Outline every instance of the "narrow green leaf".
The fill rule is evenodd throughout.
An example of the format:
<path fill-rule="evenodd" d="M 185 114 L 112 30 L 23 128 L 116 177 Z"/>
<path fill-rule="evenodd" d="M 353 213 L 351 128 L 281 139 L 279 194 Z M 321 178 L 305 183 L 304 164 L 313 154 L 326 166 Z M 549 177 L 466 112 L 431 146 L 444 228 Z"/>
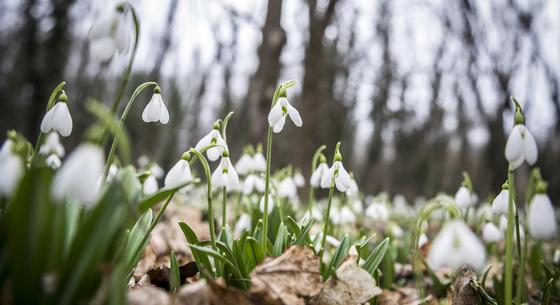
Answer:
<path fill-rule="evenodd" d="M 550 278 L 546 283 L 543 288 L 542 298 L 541 299 L 541 305 L 550 305 L 551 293 L 554 280 L 553 278 Z"/>
<path fill-rule="evenodd" d="M 341 264 L 343 260 L 348 254 L 350 248 L 350 244 L 349 235 L 345 234 L 340 243 L 336 249 L 328 265 L 324 271 L 323 280 L 327 280 L 336 270 Z"/>
<path fill-rule="evenodd" d="M 180 272 L 179 269 L 175 253 L 174 251 L 171 251 L 170 258 L 170 291 L 171 293 L 175 293 L 180 286 L 181 284 Z"/>
<path fill-rule="evenodd" d="M 144 212 L 148 209 L 152 207 L 158 203 L 166 199 L 180 189 L 191 184 L 199 183 L 197 182 L 201 181 L 197 178 L 192 180 L 188 182 L 183 183 L 170 187 L 162 188 L 157 192 L 145 198 L 139 203 L 138 208 L 142 214 Z"/>
<path fill-rule="evenodd" d="M 153 213 L 151 209 L 148 209 L 145 213 L 141 215 L 129 233 L 128 236 L 124 258 L 124 263 L 127 269 L 130 270 L 136 266 L 142 252 L 138 249 L 143 249 L 148 241 L 148 238 L 143 244 L 144 237 L 148 232 L 151 223 L 153 219 Z"/>
<path fill-rule="evenodd" d="M 285 226 L 284 225 L 281 221 L 278 231 L 273 248 L 272 255 L 275 256 L 279 256 L 282 254 L 284 245 Z"/>
<path fill-rule="evenodd" d="M 364 269 L 373 276 L 374 271 L 377 269 L 383 258 L 388 248 L 390 239 L 388 237 L 382 241 L 371 253 L 363 264 L 362 267 Z"/>

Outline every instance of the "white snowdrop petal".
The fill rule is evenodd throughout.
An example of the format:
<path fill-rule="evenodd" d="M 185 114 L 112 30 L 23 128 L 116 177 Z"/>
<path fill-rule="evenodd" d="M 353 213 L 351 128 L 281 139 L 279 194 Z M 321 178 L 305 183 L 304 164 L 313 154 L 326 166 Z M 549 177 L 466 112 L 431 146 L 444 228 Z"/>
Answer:
<path fill-rule="evenodd" d="M 500 241 L 502 237 L 502 233 L 498 228 L 497 226 L 492 223 L 486 223 L 483 228 L 482 233 L 483 240 L 487 243 L 492 243 Z"/>
<path fill-rule="evenodd" d="M 301 117 L 299 113 L 291 104 L 287 103 L 287 108 L 288 114 L 293 123 L 298 127 L 301 127 L 303 123 Z"/>
<path fill-rule="evenodd" d="M 0 159 L 0 196 L 11 196 L 16 189 L 25 171 L 24 164 L 23 160 L 18 156 L 9 151 L 7 153 L 2 155 Z M 4 147 L 7 143 L 5 141 Z"/>
<path fill-rule="evenodd" d="M 268 212 L 269 214 L 272 213 L 274 205 L 274 201 L 272 196 L 269 193 L 268 200 Z M 259 203 L 259 208 L 262 214 L 263 212 L 264 214 L 265 206 L 265 198 L 263 194 Z"/>
<path fill-rule="evenodd" d="M 286 119 L 285 116 L 281 116 L 281 118 L 277 121 L 276 122 L 273 126 L 273 131 L 274 133 L 278 133 L 281 132 L 285 124 Z"/>
<path fill-rule="evenodd" d="M 155 193 L 158 189 L 158 183 L 156 177 L 153 175 L 149 175 L 144 182 L 143 187 L 143 191 L 144 195 L 150 195 Z"/>
<path fill-rule="evenodd" d="M 515 125 L 508 137 L 506 144 L 505 151 L 505 156 L 508 161 L 512 162 L 522 158 L 523 154 L 523 138 L 522 133 L 524 126 L 520 124 Z"/>
<path fill-rule="evenodd" d="M 90 41 L 90 54 L 93 59 L 98 62 L 105 62 L 111 59 L 116 52 L 117 46 L 113 38 L 106 36 L 108 37 L 102 37 L 94 39 Z"/>
<path fill-rule="evenodd" d="M 524 136 L 523 151 L 526 160 L 530 165 L 534 165 L 536 163 L 538 156 L 538 151 L 536 142 L 532 134 L 525 128 Z"/>
<path fill-rule="evenodd" d="M 268 121 L 270 126 L 273 127 L 276 125 L 279 120 L 283 117 L 282 108 L 280 101 L 277 101 L 275 105 L 273 106 L 268 115 Z"/>
<path fill-rule="evenodd" d="M 149 101 L 149 102 L 144 109 L 142 116 L 143 121 L 148 123 L 151 122 L 155 122 L 159 120 L 159 114 L 160 108 L 156 101 L 153 99 Z"/>
<path fill-rule="evenodd" d="M 72 126 L 73 124 L 71 116 L 66 102 L 58 102 L 53 108 L 54 111 L 52 119 L 56 127 L 56 129 L 62 136 L 66 137 L 70 135 L 72 131 Z"/>
<path fill-rule="evenodd" d="M 211 176 L 212 187 L 215 188 L 221 187 L 224 186 L 224 181 L 223 172 L 221 166 L 218 166 Z"/>
<path fill-rule="evenodd" d="M 464 186 L 461 186 L 458 190 L 455 195 L 455 202 L 458 207 L 465 208 L 470 206 L 475 203 L 472 199 L 472 195 L 468 188 Z"/>
<path fill-rule="evenodd" d="M 262 153 L 258 152 L 253 156 L 253 160 L 254 170 L 260 172 L 264 172 L 266 169 L 266 160 L 263 155 Z"/>
<path fill-rule="evenodd" d="M 158 96 L 158 101 L 159 99 L 158 105 L 159 103 L 160 112 L 159 110 L 160 116 L 159 121 L 163 124 L 167 124 L 169 121 L 169 113 L 162 99 L 160 94 L 154 94 Z"/>
<path fill-rule="evenodd" d="M 546 240 L 552 239 L 557 237 L 557 226 L 554 209 L 548 196 L 544 194 L 536 194 L 532 200 L 529 208 L 527 221 L 529 232 L 533 238 L 537 239 Z"/>
<path fill-rule="evenodd" d="M 212 135 L 213 134 L 209 133 L 199 140 L 195 146 L 195 150 L 199 151 L 199 152 L 204 148 L 210 145 L 211 143 Z"/>
<path fill-rule="evenodd" d="M 332 167 L 327 170 L 325 170 L 321 178 L 321 188 L 327 189 L 330 188 L 334 171 L 334 167 Z"/>
<path fill-rule="evenodd" d="M 184 183 L 192 180 L 192 175 L 187 161 L 181 158 L 169 171 L 165 178 L 164 183 L 165 187 L 171 186 Z"/>
<path fill-rule="evenodd" d="M 220 147 L 213 147 L 207 150 L 207 156 L 210 161 L 215 161 L 221 156 L 221 152 L 219 148 Z"/>

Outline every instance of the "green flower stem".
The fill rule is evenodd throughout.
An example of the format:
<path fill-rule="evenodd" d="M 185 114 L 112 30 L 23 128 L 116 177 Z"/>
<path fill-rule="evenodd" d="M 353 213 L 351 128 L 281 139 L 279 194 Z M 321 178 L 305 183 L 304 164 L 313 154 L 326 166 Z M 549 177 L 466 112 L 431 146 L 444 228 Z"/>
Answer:
<path fill-rule="evenodd" d="M 124 94 L 131 72 L 134 60 L 136 55 L 140 34 L 140 24 L 135 10 L 133 6 L 128 2 L 124 2 L 122 5 L 127 7 L 130 11 L 133 19 L 135 35 L 133 47 L 126 70 L 125 71 L 121 80 L 111 108 L 113 113 L 116 113 L 121 100 Z"/>
<path fill-rule="evenodd" d="M 520 233 L 519 215 L 516 212 L 515 216 L 516 230 L 517 242 L 518 260 L 519 258 L 518 269 L 517 285 L 516 294 L 516 298 L 517 304 L 522 304 L 525 298 L 525 281 L 524 277 L 525 271 L 525 257 L 527 245 L 526 244 L 526 237 L 522 250 L 522 243 Z"/>
<path fill-rule="evenodd" d="M 514 202 L 513 204 L 515 188 L 514 184 L 513 169 L 510 163 L 508 170 L 508 183 L 509 187 L 508 206 L 508 212 L 506 236 L 505 278 L 504 301 L 506 305 L 512 305 L 512 282 L 513 276 L 512 272 L 513 262 L 513 247 L 514 213 Z"/>
<path fill-rule="evenodd" d="M 45 113 L 46 113 L 54 106 L 56 99 L 58 95 L 62 90 L 66 83 L 63 80 L 62 82 L 58 84 L 52 92 L 48 100 L 46 109 Z M 33 164 L 36 162 L 39 150 L 44 140 L 44 135 L 40 130 L 33 152 L 32 161 L 31 163 Z"/>
<path fill-rule="evenodd" d="M 285 221 L 283 209 L 284 205 L 285 206 L 287 199 L 285 198 L 281 199 L 279 199 L 276 201 L 280 204 L 277 204 L 278 211 L 279 211 L 280 220 L 283 224 Z"/>
<path fill-rule="evenodd" d="M 266 254 L 267 251 L 268 227 L 268 207 L 269 203 L 270 183 L 270 175 L 271 159 L 272 133 L 272 129 L 270 126 L 268 129 L 267 140 L 266 163 L 265 189 L 264 198 L 263 226 L 263 232 L 261 236 L 261 245 Z M 276 94 L 274 98 L 277 98 Z"/>
<path fill-rule="evenodd" d="M 120 123 L 120 129 L 123 129 L 125 121 L 131 108 L 139 94 L 146 88 L 150 86 L 155 86 L 159 85 L 155 82 L 146 82 L 138 86 L 129 100 L 124 111 L 121 116 Z M 113 162 L 116 149 L 119 140 L 116 134 L 113 138 L 112 144 L 110 150 L 105 166 L 102 181 L 104 181 L 108 174 L 110 167 Z"/>
<path fill-rule="evenodd" d="M 323 261 L 324 252 L 326 244 L 326 239 L 328 232 L 328 227 L 330 219 L 330 212 L 332 203 L 332 199 L 334 194 L 334 174 L 331 180 L 331 184 L 329 189 L 328 202 L 327 209 L 324 226 L 322 238 L 320 251 L 319 255 L 320 259 L 320 263 L 324 262 Z"/>
<path fill-rule="evenodd" d="M 193 154 L 201 163 L 206 177 L 207 183 L 207 194 L 208 214 L 209 212 L 208 219 L 212 246 L 215 251 L 217 249 L 216 244 L 216 236 L 214 224 L 213 201 L 212 189 L 211 180 L 211 173 L 210 168 L 208 162 L 204 157 L 202 153 L 191 147 L 188 152 Z M 189 163 L 191 166 L 196 159 L 193 157 Z M 217 145 L 211 145 L 204 148 L 208 149 L 213 147 Z"/>
<path fill-rule="evenodd" d="M 225 186 L 223 187 L 222 188 L 222 228 L 225 228 L 227 224 L 226 206 L 227 196 L 227 190 Z"/>

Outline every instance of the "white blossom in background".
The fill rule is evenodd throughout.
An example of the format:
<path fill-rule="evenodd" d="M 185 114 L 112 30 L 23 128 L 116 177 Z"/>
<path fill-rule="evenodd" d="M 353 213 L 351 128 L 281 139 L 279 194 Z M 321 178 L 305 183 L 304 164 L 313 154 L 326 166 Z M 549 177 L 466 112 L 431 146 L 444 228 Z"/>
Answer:
<path fill-rule="evenodd" d="M 352 210 L 347 206 L 343 206 L 340 210 L 340 224 L 343 225 L 352 225 L 356 223 L 356 216 Z"/>
<path fill-rule="evenodd" d="M 256 172 L 265 172 L 266 170 L 266 160 L 262 153 L 259 151 L 255 153 L 253 157 L 253 170 Z"/>
<path fill-rule="evenodd" d="M 499 193 L 493 201 L 492 206 L 492 212 L 497 215 L 502 215 L 506 217 L 507 217 L 508 213 L 509 199 L 509 190 L 504 188 L 503 187 L 500 193 Z M 516 205 L 514 200 L 513 202 L 513 210 L 515 213 L 516 209 Z"/>
<path fill-rule="evenodd" d="M 115 164 L 113 162 L 109 168 L 109 170 L 107 176 L 107 181 L 111 181 L 113 178 L 117 176 L 119 169 L 119 167 Z"/>
<path fill-rule="evenodd" d="M 323 176 L 329 169 L 329 168 L 326 162 L 320 162 L 316 169 L 313 172 L 310 178 L 310 186 L 318 188 L 321 184 L 321 180 Z"/>
<path fill-rule="evenodd" d="M 477 219 L 485 221 L 491 221 L 493 218 L 494 214 L 493 210 L 492 205 L 486 202 L 485 202 L 477 209 L 476 214 L 476 219 Z"/>
<path fill-rule="evenodd" d="M 300 172 L 296 172 L 293 176 L 293 181 L 294 179 L 295 185 L 299 188 L 305 186 L 305 179 L 301 173 Z"/>
<path fill-rule="evenodd" d="M 448 267 L 456 270 L 464 265 L 468 265 L 479 271 L 485 267 L 486 255 L 484 246 L 478 238 L 464 222 L 460 220 L 453 220 L 446 223 L 433 241 L 427 258 L 428 262 L 432 268 Z"/>
<path fill-rule="evenodd" d="M 47 136 L 44 143 L 40 146 L 39 152 L 40 154 L 45 155 L 55 154 L 60 157 L 64 157 L 65 153 L 65 149 L 63 145 L 60 143 L 59 134 L 55 132 L 50 132 Z"/>
<path fill-rule="evenodd" d="M 41 132 L 46 134 L 52 131 L 58 132 L 61 136 L 67 137 L 71 134 L 72 130 L 73 122 L 66 101 L 63 99 L 55 104 L 45 115 L 42 120 L 40 127 Z"/>
<path fill-rule="evenodd" d="M 211 178 L 212 186 L 215 188 L 221 187 L 225 187 L 228 189 L 236 189 L 239 185 L 239 179 L 234 167 L 231 163 L 229 156 L 223 156 L 217 168 L 213 173 Z"/>
<path fill-rule="evenodd" d="M 321 187 L 326 189 L 330 188 L 331 182 L 334 176 L 335 187 L 341 192 L 346 192 L 351 186 L 352 180 L 350 176 L 344 167 L 341 161 L 335 161 L 333 165 L 324 173 L 321 179 Z"/>
<path fill-rule="evenodd" d="M 162 167 L 158 164 L 154 162 L 151 162 L 149 167 L 148 170 L 158 179 L 162 178 L 165 173 L 165 172 Z"/>
<path fill-rule="evenodd" d="M 101 185 L 100 180 L 102 176 L 104 167 L 105 159 L 103 151 L 99 146 L 90 143 L 86 143 L 78 146 L 68 157 L 57 173 L 53 185 L 53 195 L 56 200 L 60 201 L 64 199 L 75 199 L 88 206 L 94 203 L 98 196 Z"/>
<path fill-rule="evenodd" d="M 169 170 L 166 176 L 164 182 L 164 187 L 170 187 L 188 182 L 192 180 L 193 178 L 188 161 L 182 158 Z"/>
<path fill-rule="evenodd" d="M 273 196 L 270 194 L 269 193 L 268 200 L 268 213 L 270 214 L 273 210 L 274 204 L 275 202 Z M 259 208 L 262 214 L 263 212 L 264 214 L 265 202 L 264 198 L 265 199 L 264 195 L 263 195 L 260 200 L 259 204 Z"/>
<path fill-rule="evenodd" d="M 371 204 L 366 208 L 365 214 L 367 218 L 374 222 L 386 222 L 389 218 L 389 212 L 387 208 L 384 204 L 376 202 L 375 202 Z"/>
<path fill-rule="evenodd" d="M 248 195 L 254 192 L 261 193 L 265 192 L 265 179 L 262 177 L 258 175 L 254 174 L 249 174 L 245 179 L 243 183 L 243 188 L 242 190 L 243 194 Z"/>
<path fill-rule="evenodd" d="M 234 227 L 234 233 L 236 236 L 240 236 L 244 231 L 252 229 L 251 228 L 251 218 L 249 214 L 245 213 L 243 213 L 239 218 Z"/>
<path fill-rule="evenodd" d="M 293 199 L 297 197 L 297 187 L 296 183 L 292 177 L 287 177 L 283 179 L 282 179 L 278 185 L 277 190 L 278 196 L 282 197 L 283 198 L 288 198 Z"/>
<path fill-rule="evenodd" d="M 210 161 L 216 161 L 221 155 L 225 151 L 227 151 L 227 145 L 225 141 L 219 131 L 219 125 L 215 123 L 213 129 L 198 142 L 195 147 L 196 151 L 200 151 L 204 148 L 212 144 L 217 144 L 218 146 L 211 148 L 206 151 L 207 156 Z"/>
<path fill-rule="evenodd" d="M 248 154 L 244 153 L 239 160 L 235 163 L 235 168 L 238 174 L 243 176 L 248 174 L 253 171 L 253 162 L 254 164 L 253 158 Z"/>
<path fill-rule="evenodd" d="M 353 210 L 354 211 L 359 214 L 361 214 L 363 211 L 363 205 L 362 201 L 358 198 L 357 198 L 353 200 L 351 205 Z"/>
<path fill-rule="evenodd" d="M 492 243 L 497 242 L 501 240 L 503 235 L 499 228 L 495 225 L 493 223 L 487 222 L 483 227 L 482 233 L 482 237 L 485 243 Z"/>
<path fill-rule="evenodd" d="M 90 53 L 93 59 L 100 62 L 107 61 L 113 57 L 115 53 L 126 51 L 129 43 L 129 34 L 125 17 L 121 9 L 114 9 L 109 13 L 104 15 L 94 23 L 89 33 L 90 45 Z"/>
<path fill-rule="evenodd" d="M 0 149 L 0 196 L 11 196 L 17 187 L 25 171 L 25 167 L 23 159 L 13 151 L 15 143 L 10 139 L 5 140 Z"/>
<path fill-rule="evenodd" d="M 273 132 L 277 133 L 281 132 L 285 124 L 287 115 L 297 127 L 301 127 L 303 123 L 300 115 L 298 111 L 289 103 L 287 98 L 283 97 L 280 97 L 269 112 L 268 119 L 269 125 L 273 128 Z"/>
<path fill-rule="evenodd" d="M 323 217 L 323 215 L 320 210 L 316 207 L 313 207 L 305 212 L 303 218 L 308 218 L 306 219 L 312 218 L 319 222 L 322 221 Z"/>
<path fill-rule="evenodd" d="M 458 207 L 463 208 L 467 208 L 475 204 L 476 202 L 476 198 L 472 192 L 466 187 L 465 186 L 461 186 L 458 190 L 455 195 L 455 202 Z"/>
<path fill-rule="evenodd" d="M 147 123 L 152 122 L 159 122 L 166 125 L 169 121 L 169 113 L 163 101 L 159 87 L 160 86 L 155 86 L 154 93 L 142 113 L 142 120 Z"/>
<path fill-rule="evenodd" d="M 402 228 L 396 224 L 392 224 L 390 228 L 391 235 L 396 238 L 399 239 L 403 237 L 404 236 L 404 232 Z"/>
<path fill-rule="evenodd" d="M 537 160 L 538 154 L 537 146 L 534 138 L 524 124 L 516 124 L 509 135 L 506 143 L 505 152 L 505 156 L 512 166 L 513 170 L 517 168 L 525 161 L 530 165 L 534 165 Z"/>
<path fill-rule="evenodd" d="M 142 186 L 143 194 L 147 196 L 153 194 L 157 192 L 159 187 L 158 184 L 156 177 L 152 174 L 150 174 L 144 181 Z"/>
<path fill-rule="evenodd" d="M 548 196 L 543 193 L 536 193 L 532 199 L 529 208 L 527 216 L 527 221 L 529 233 L 533 238 L 541 240 L 549 240 L 557 237 L 557 226 L 554 209 Z"/>
<path fill-rule="evenodd" d="M 61 161 L 57 154 L 52 154 L 48 156 L 46 160 L 46 165 L 51 168 L 51 169 L 56 170 L 61 167 Z"/>

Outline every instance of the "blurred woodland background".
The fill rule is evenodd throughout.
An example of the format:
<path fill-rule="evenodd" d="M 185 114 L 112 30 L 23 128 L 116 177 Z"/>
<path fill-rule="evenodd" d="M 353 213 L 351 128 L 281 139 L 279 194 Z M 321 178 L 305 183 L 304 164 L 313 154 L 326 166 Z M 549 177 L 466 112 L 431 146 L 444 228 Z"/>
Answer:
<path fill-rule="evenodd" d="M 326 143 L 331 150 L 338 139 L 343 142 L 343 157 L 364 191 L 402 193 L 410 200 L 416 196 L 432 196 L 441 190 L 454 193 L 462 179 L 461 172 L 465 169 L 473 178 L 475 189 L 481 197 L 497 193 L 506 178 L 505 141 L 512 124 L 510 95 L 515 95 L 524 105 L 528 126 L 535 136 L 539 146 L 538 166 L 549 183 L 550 196 L 557 201 L 560 195 L 560 2 L 544 0 L 268 0 L 132 0 L 141 21 L 140 45 L 126 97 L 142 82 L 152 80 L 160 82 L 171 119 L 169 125 L 150 125 L 140 122 L 144 102 L 138 102 L 126 124 L 133 141 L 135 157 L 146 154 L 168 169 L 184 151 L 210 130 L 213 121 L 231 110 L 236 111 L 228 129 L 228 140 L 234 160 L 239 157 L 244 145 L 266 142 L 266 119 L 275 85 L 293 78 L 299 82 L 288 97 L 303 116 L 303 127 L 299 129 L 290 124 L 282 134 L 274 137 L 273 166 L 292 163 L 308 175 L 311 158 L 316 148 Z M 63 142 L 68 148 L 75 147 L 92 118 L 83 107 L 87 98 L 95 98 L 110 104 L 128 60 L 128 54 L 116 55 L 109 64 L 92 61 L 89 52 L 88 32 L 95 20 L 117 3 L 109 1 L 79 0 L 0 0 L 0 140 L 8 129 L 17 129 L 34 142 L 50 91 L 63 79 L 67 82 L 66 90 L 75 124 L 72 136 Z"/>

